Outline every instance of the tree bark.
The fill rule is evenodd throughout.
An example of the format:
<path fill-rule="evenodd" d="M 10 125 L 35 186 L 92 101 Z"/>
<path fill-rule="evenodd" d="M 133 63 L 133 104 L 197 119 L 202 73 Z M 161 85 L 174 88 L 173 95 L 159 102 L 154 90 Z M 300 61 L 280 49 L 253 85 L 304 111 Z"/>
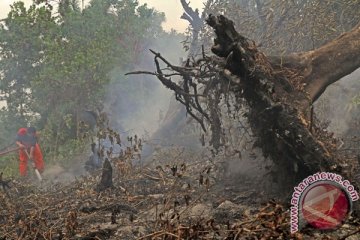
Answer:
<path fill-rule="evenodd" d="M 308 104 L 311 104 L 317 100 L 326 89 L 328 86 L 354 71 L 360 66 L 360 23 L 350 31 L 343 34 L 337 38 L 321 47 L 312 51 L 294 54 L 290 56 L 283 57 L 269 57 L 274 65 L 287 67 L 298 70 L 302 74 L 303 78 L 301 83 L 305 86 L 304 90 L 308 94 L 309 100 Z"/>

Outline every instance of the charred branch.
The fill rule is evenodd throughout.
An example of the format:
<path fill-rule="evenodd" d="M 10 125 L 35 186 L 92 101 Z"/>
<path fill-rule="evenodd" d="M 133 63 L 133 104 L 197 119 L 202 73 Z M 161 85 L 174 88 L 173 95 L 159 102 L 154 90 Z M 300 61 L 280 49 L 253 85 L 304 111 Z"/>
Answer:
<path fill-rule="evenodd" d="M 181 19 L 188 21 L 191 27 L 192 33 L 192 38 L 189 51 L 189 58 L 190 58 L 196 55 L 200 49 L 200 46 L 198 38 L 199 33 L 201 29 L 204 25 L 204 20 L 205 16 L 200 16 L 198 9 L 194 10 L 189 6 L 190 2 L 186 2 L 186 0 L 180 0 L 183 8 L 184 9 L 184 13 L 182 14 Z"/>
<path fill-rule="evenodd" d="M 198 86 L 194 79 L 198 77 L 203 78 L 209 76 L 213 76 L 213 74 L 208 75 L 203 71 L 197 71 L 197 69 L 189 66 L 185 67 L 174 66 L 158 53 L 152 50 L 149 50 L 155 55 L 154 60 L 156 67 L 156 73 L 149 72 L 143 71 L 139 71 L 127 73 L 127 75 L 136 74 L 145 74 L 156 75 L 163 85 L 175 92 L 175 98 L 186 107 L 188 114 L 198 122 L 201 126 L 204 131 L 206 131 L 204 120 L 210 121 L 210 118 L 208 114 L 201 105 L 199 98 L 206 97 L 206 95 L 199 93 Z M 179 75 L 183 77 L 183 81 L 181 85 L 175 82 L 170 77 L 175 75 Z M 159 60 L 163 63 L 167 65 L 168 70 L 175 72 L 170 74 L 164 73 L 164 70 L 161 68 Z M 198 113 L 201 117 L 197 116 Z"/>
<path fill-rule="evenodd" d="M 191 25 L 193 29 L 193 31 L 199 31 L 203 25 L 203 20 L 200 16 L 198 10 L 199 9 L 194 10 L 189 6 L 190 2 L 189 3 L 185 0 L 181 0 L 181 3 L 184 10 L 185 11 L 181 17 L 181 19 L 187 20 Z"/>

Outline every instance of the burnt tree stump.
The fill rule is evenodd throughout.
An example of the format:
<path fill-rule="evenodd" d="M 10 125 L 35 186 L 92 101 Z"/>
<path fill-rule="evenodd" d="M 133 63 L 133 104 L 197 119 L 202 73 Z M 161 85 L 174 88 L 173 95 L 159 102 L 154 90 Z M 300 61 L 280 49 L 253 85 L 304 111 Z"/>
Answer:
<path fill-rule="evenodd" d="M 112 167 L 108 159 L 106 158 L 103 165 L 102 172 L 101 180 L 100 181 L 96 188 L 96 191 L 99 192 L 100 192 L 108 188 L 113 187 L 112 174 Z"/>

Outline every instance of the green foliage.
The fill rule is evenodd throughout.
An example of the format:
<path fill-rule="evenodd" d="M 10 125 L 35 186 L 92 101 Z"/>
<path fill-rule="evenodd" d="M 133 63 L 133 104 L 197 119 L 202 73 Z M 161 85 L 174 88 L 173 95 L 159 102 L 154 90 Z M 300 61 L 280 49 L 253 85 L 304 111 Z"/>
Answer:
<path fill-rule="evenodd" d="M 70 139 L 56 148 L 55 152 L 47 151 L 46 160 L 46 164 L 49 165 L 57 165 L 60 163 L 65 169 L 74 166 L 74 162 L 77 162 L 75 158 L 80 157 L 78 156 L 82 157 L 84 152 L 89 149 L 89 144 L 87 144 L 87 142 L 80 139 Z M 49 147 L 46 143 L 43 147 L 48 148 Z"/>
<path fill-rule="evenodd" d="M 39 73 L 40 69 L 39 64 L 44 56 L 44 45 L 41 39 L 44 30 L 54 24 L 49 8 L 43 7 L 38 8 L 33 5 L 27 10 L 22 2 L 16 2 L 12 7 L 7 19 L 5 20 L 5 24 L 0 27 L 0 40 L 1 56 L 0 67 L 2 74 L 0 88 L 8 110 L 13 117 L 15 115 L 22 122 L 29 121 L 33 113 L 31 107 L 33 99 L 31 91 L 31 80 Z"/>
<path fill-rule="evenodd" d="M 57 7 L 57 12 L 53 11 L 53 7 L 47 1 L 37 0 L 27 9 L 22 1 L 13 4 L 6 20 L 0 29 L 0 86 L 1 96 L 6 105 L 0 112 L 0 140 L 13 139 L 17 129 L 22 126 L 33 125 L 42 130 L 42 148 L 47 161 L 66 161 L 70 155 L 79 153 L 83 147 L 81 140 L 76 140 L 77 115 L 83 110 L 101 107 L 106 89 L 111 79 L 110 73 L 114 69 L 129 69 L 140 60 L 148 45 L 149 40 L 155 39 L 164 33 L 160 25 L 164 20 L 164 14 L 149 8 L 145 5 L 140 6 L 136 0 L 92 0 L 88 6 L 82 11 L 77 0 L 61 0 Z"/>
<path fill-rule="evenodd" d="M 5 156 L 1 158 L 0 165 L 1 172 L 3 172 L 4 178 L 15 177 L 21 176 L 19 174 L 18 167 L 19 169 L 18 158 L 18 154 L 17 152 L 15 153 L 10 154 L 12 155 Z"/>

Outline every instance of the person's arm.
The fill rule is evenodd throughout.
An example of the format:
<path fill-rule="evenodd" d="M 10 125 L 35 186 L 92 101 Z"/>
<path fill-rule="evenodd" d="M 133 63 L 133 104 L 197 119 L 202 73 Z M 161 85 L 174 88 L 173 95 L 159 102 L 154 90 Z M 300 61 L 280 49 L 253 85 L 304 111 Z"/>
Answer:
<path fill-rule="evenodd" d="M 21 149 L 25 149 L 27 147 L 20 142 L 21 141 L 16 141 L 16 143 Z"/>

